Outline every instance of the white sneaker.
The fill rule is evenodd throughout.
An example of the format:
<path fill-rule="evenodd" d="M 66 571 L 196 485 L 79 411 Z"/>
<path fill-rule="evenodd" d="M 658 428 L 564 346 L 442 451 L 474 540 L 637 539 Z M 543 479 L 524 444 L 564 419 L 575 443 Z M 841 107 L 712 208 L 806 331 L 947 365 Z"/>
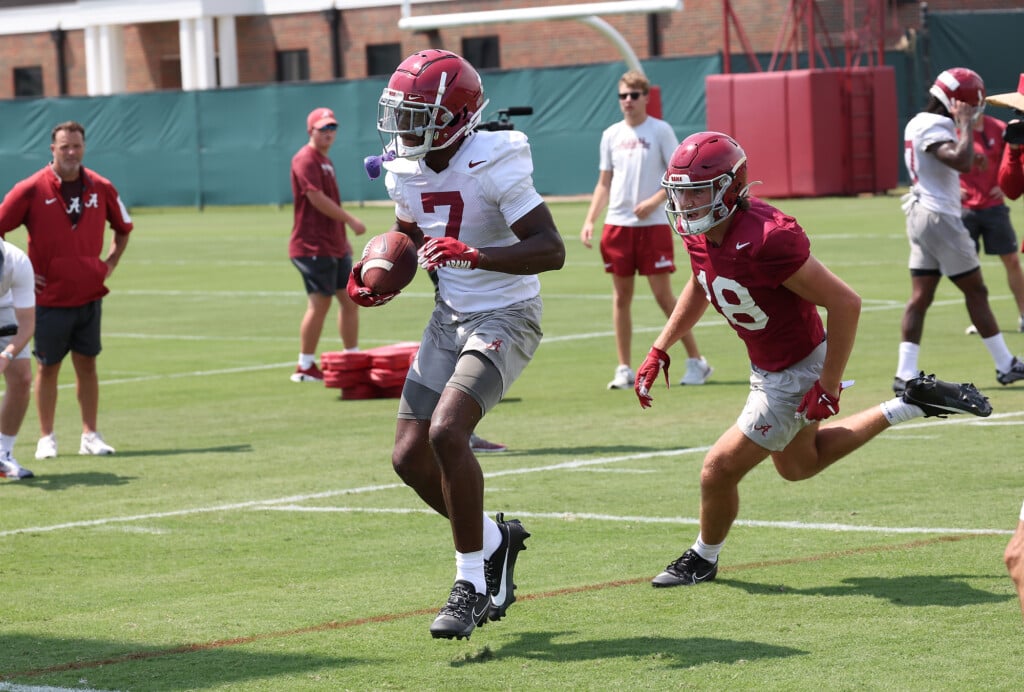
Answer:
<path fill-rule="evenodd" d="M 57 442 L 54 434 L 52 433 L 42 437 L 38 440 L 35 458 L 38 460 L 52 458 L 58 457 L 57 446 Z"/>
<path fill-rule="evenodd" d="M 631 389 L 635 381 L 635 375 L 631 368 L 626 364 L 617 366 L 613 380 L 608 383 L 607 389 Z"/>
<path fill-rule="evenodd" d="M 79 455 L 111 455 L 115 453 L 115 449 L 105 442 L 99 432 L 82 433 Z"/>
<path fill-rule="evenodd" d="M 680 381 L 680 385 L 704 385 L 714 370 L 706 361 L 704 357 L 698 358 L 688 358 L 686 364 L 686 372 Z"/>
<path fill-rule="evenodd" d="M 0 476 L 14 480 L 34 477 L 33 472 L 20 466 L 13 457 L 10 451 L 0 452 Z"/>

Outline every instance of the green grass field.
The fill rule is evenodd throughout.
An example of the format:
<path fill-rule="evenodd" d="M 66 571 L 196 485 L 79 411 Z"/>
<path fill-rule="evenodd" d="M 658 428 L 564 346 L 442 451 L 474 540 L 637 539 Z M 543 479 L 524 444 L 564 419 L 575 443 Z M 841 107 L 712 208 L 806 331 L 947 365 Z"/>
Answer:
<path fill-rule="evenodd" d="M 678 689 L 713 690 L 1018 690 L 1024 686 L 1024 622 L 1001 557 L 1024 496 L 1024 386 L 999 387 L 985 347 L 963 332 L 969 321 L 958 291 L 946 282 L 929 314 L 920 365 L 943 378 L 974 382 L 993 400 L 991 419 L 918 420 L 893 429 L 814 479 L 788 484 L 765 462 L 743 481 L 740 519 L 729 536 L 717 581 L 694 588 L 652 589 L 648 581 L 695 539 L 702 451 L 734 420 L 746 396 L 748 367 L 740 341 L 711 310 L 695 332 L 715 372 L 707 387 L 657 389 L 654 408 L 642 412 L 632 392 L 605 390 L 615 365 L 609 283 L 596 252 L 577 241 L 586 202 L 552 203 L 568 252 L 564 270 L 543 275 L 546 338 L 531 366 L 478 432 L 510 445 L 510 452 L 483 457 L 487 510 L 521 518 L 532 535 L 515 571 L 519 598 L 504 620 L 476 630 L 469 641 L 431 640 L 427 630 L 455 575 L 448 523 L 429 512 L 390 469 L 396 400 L 340 401 L 338 390 L 291 382 L 305 297 L 286 252 L 291 209 L 135 210 L 136 230 L 105 302 L 100 428 L 118 454 L 107 458 L 77 456 L 79 425 L 70 363 L 63 372 L 56 428 L 62 456 L 39 463 L 32 458 L 38 429 L 31 409 L 15 453 L 37 478 L 0 484 L 0 690 Z M 842 396 L 843 414 L 889 399 L 901 318 L 909 287 L 906 241 L 897 197 L 782 201 L 808 230 L 814 252 L 865 299 L 858 341 L 847 375 L 858 383 Z M 419 339 L 433 295 L 422 275 L 396 301 L 361 316 L 362 347 Z M 1013 352 L 1024 353 L 1001 263 L 982 260 L 994 307 Z M 634 309 L 634 368 L 665 321 L 640 283 Z M 373 235 L 390 226 L 389 207 L 357 209 Z M 340 349 L 336 329 L 329 325 L 320 350 Z M 683 350 L 676 346 L 673 381 L 682 376 Z M 677 289 L 688 272 L 679 244 Z M 1014 204 L 1016 228 L 1024 230 L 1024 208 Z M 22 229 L 7 238 L 23 245 Z"/>

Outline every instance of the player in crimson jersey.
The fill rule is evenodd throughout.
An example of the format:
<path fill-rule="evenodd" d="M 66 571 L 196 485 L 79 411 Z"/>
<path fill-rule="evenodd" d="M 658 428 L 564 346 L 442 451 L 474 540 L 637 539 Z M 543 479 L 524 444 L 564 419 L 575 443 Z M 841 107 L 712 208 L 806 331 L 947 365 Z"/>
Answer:
<path fill-rule="evenodd" d="M 1004 148 L 1004 133 L 1007 123 L 988 115 L 984 115 L 974 121 L 973 149 L 974 153 L 973 163 L 969 171 L 960 175 L 962 219 L 979 252 L 983 243 L 985 254 L 998 256 L 1004 265 L 1008 283 L 1016 303 L 1018 330 L 1024 332 L 1024 276 L 1018 255 L 1017 238 L 1010 220 L 1010 212 L 997 179 Z"/>
<path fill-rule="evenodd" d="M 85 129 L 80 123 L 69 121 L 54 126 L 51 136 L 52 162 L 33 175 L 17 183 L 0 205 L 0 235 L 24 224 L 28 231 L 27 251 L 36 276 L 36 323 L 33 349 L 38 362 L 35 389 L 41 436 L 36 449 L 36 459 L 57 457 L 57 446 L 54 427 L 58 380 L 61 364 L 69 350 L 76 375 L 76 388 L 82 419 L 80 454 L 112 455 L 115 450 L 103 440 L 97 429 L 99 389 L 96 361 L 101 348 L 102 298 L 110 291 L 105 285 L 124 252 L 134 224 L 111 181 L 82 166 L 85 149 Z M 98 257 L 103 251 L 105 226 L 109 223 L 114 234 L 104 259 Z"/>
<path fill-rule="evenodd" d="M 565 248 L 548 208 L 532 184 L 532 155 L 525 134 L 510 130 L 475 131 L 486 103 L 479 74 L 462 56 L 433 48 L 412 54 L 399 65 L 380 97 L 377 128 L 384 142 L 387 189 L 396 206 L 397 229 L 409 235 L 419 248 L 420 265 L 438 276 L 435 306 L 406 381 L 399 405 L 393 464 L 397 473 L 432 509 L 449 519 L 456 551 L 456 574 L 449 598 L 429 629 L 433 638 L 468 638 L 476 626 L 503 617 L 514 596 L 513 567 L 528 534 L 517 520 L 492 519 L 483 514 L 483 474 L 469 442 L 479 420 L 498 403 L 533 357 L 542 337 L 539 273 L 563 267 Z M 349 277 L 349 295 L 364 307 L 385 303 L 397 294 L 375 295 L 360 283 L 358 262 Z"/>
<path fill-rule="evenodd" d="M 852 351 L 861 304 L 860 297 L 810 253 L 810 240 L 794 218 L 748 194 L 746 154 L 736 141 L 724 133 L 702 132 L 686 138 L 676 150 L 662 181 L 668 193 L 666 207 L 672 228 L 684 239 L 694 277 L 687 282 L 668 321 L 637 374 L 635 390 L 643 408 L 653 405 L 651 390 L 662 370 L 668 384 L 669 347 L 696 324 L 710 303 L 745 342 L 751 363 L 750 394 L 735 424 L 720 437 L 706 455 L 701 475 L 700 531 L 695 543 L 652 580 L 655 587 L 690 585 L 714 579 L 718 568 L 718 555 L 739 509 L 738 484 L 746 473 L 770 456 L 780 476 L 792 481 L 810 478 L 892 425 L 918 417 L 968 413 L 984 417 L 992 414 L 988 400 L 971 385 L 944 382 L 923 374 L 909 381 L 903 395 L 834 423 L 819 424 L 838 413 L 844 368 Z M 827 312 L 826 324 L 818 314 L 819 306 Z"/>

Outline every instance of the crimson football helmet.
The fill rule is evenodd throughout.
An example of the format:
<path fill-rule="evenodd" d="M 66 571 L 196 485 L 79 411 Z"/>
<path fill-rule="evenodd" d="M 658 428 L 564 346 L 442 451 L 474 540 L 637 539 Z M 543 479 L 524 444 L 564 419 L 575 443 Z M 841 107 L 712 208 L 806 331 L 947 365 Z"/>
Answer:
<path fill-rule="evenodd" d="M 951 99 L 954 99 L 965 102 L 979 110 L 975 116 L 979 118 L 985 106 L 985 88 L 982 78 L 975 72 L 967 68 L 955 67 L 944 71 L 938 75 L 934 83 L 929 89 L 929 93 L 934 96 L 952 113 Z"/>
<path fill-rule="evenodd" d="M 736 209 L 742 196 L 747 193 L 747 159 L 744 150 L 733 138 L 723 133 L 708 131 L 690 135 L 682 141 L 673 154 L 661 184 L 667 191 L 666 211 L 672 228 L 681 236 L 702 234 L 731 216 Z M 707 202 L 697 206 L 694 191 L 708 191 Z"/>
<path fill-rule="evenodd" d="M 400 157 L 415 160 L 422 158 L 430 151 L 447 148 L 464 138 L 479 122 L 486 103 L 480 76 L 468 61 L 453 52 L 436 49 L 429 49 L 415 53 L 404 60 L 393 73 L 379 100 L 377 127 L 386 151 L 393 151 Z"/>

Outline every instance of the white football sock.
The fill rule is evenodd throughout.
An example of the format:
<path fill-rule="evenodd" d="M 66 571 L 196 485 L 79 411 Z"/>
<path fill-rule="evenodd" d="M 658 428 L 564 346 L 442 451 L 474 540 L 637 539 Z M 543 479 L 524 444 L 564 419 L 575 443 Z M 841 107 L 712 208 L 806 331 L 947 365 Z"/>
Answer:
<path fill-rule="evenodd" d="M 488 594 L 484 570 L 484 550 L 467 553 L 456 552 L 456 580 L 461 580 L 472 583 L 478 594 Z"/>
<path fill-rule="evenodd" d="M 301 369 L 308 369 L 315 364 L 316 359 L 315 354 L 308 354 L 300 353 L 299 355 L 298 364 Z"/>
<path fill-rule="evenodd" d="M 700 534 L 699 534 L 694 545 L 690 548 L 699 554 L 702 558 L 713 564 L 717 562 L 719 553 L 725 543 L 713 544 L 708 544 L 704 543 Z"/>
<path fill-rule="evenodd" d="M 902 398 L 897 397 L 879 405 L 882 413 L 892 426 L 893 425 L 924 416 L 924 412 L 919 406 L 905 402 Z"/>
<path fill-rule="evenodd" d="M 899 355 L 898 364 L 895 376 L 906 381 L 918 376 L 920 371 L 918 365 L 920 345 L 910 342 L 901 342 L 899 345 Z"/>
<path fill-rule="evenodd" d="M 16 439 L 17 435 L 8 435 L 0 434 L 0 452 L 12 452 Z"/>
<path fill-rule="evenodd" d="M 484 513 L 483 522 L 483 554 L 489 558 L 500 546 L 502 538 L 502 534 L 496 522 Z"/>
<path fill-rule="evenodd" d="M 992 357 L 996 367 L 999 372 L 1006 372 L 1010 370 L 1014 357 L 1008 348 L 1001 332 L 993 336 L 982 340 Z"/>

